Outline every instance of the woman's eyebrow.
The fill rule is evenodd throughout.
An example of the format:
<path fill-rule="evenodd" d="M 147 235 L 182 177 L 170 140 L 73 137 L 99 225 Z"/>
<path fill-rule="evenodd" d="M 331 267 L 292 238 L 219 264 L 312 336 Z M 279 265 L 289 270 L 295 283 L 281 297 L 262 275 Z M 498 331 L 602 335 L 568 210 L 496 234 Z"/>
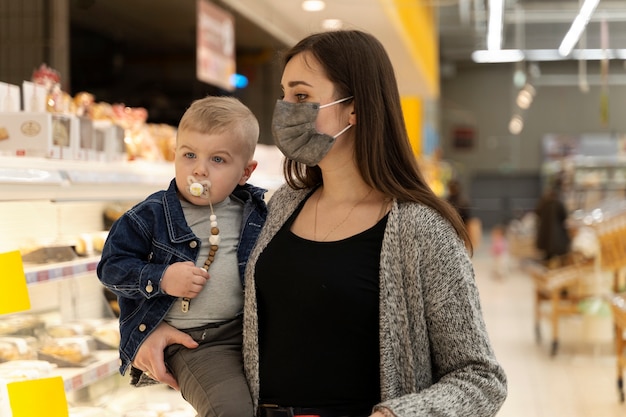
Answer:
<path fill-rule="evenodd" d="M 288 87 L 290 87 L 292 88 L 299 85 L 303 85 L 307 86 L 312 87 L 312 85 L 304 81 L 291 81 L 289 82 L 288 83 Z"/>

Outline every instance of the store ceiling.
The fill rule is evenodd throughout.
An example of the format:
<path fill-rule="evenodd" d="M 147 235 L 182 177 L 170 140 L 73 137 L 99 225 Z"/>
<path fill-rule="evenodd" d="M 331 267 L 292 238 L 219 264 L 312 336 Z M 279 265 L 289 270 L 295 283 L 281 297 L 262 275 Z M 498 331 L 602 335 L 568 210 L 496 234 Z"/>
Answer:
<path fill-rule="evenodd" d="M 215 0 L 214 2 L 234 14 L 236 19 L 236 36 L 238 48 L 244 51 L 255 51 L 280 48 L 296 41 L 309 33 L 321 30 L 323 18 L 338 18 L 344 21 L 344 27 L 361 29 L 372 33 L 384 43 L 395 65 L 403 94 L 420 94 L 424 92 L 415 75 L 417 70 L 402 31 L 382 8 L 391 0 L 327 0 L 325 10 L 317 12 L 304 12 L 301 7 L 301 0 Z M 196 0 L 72 0 L 71 19 L 73 23 L 106 33 L 119 39 L 132 39 L 165 48 L 192 48 L 195 43 L 195 16 Z M 505 0 L 503 39 L 503 48 L 530 49 L 557 49 L 580 7 L 580 0 Z M 472 51 L 485 48 L 486 41 L 488 0 L 422 0 L 437 6 L 440 48 L 440 60 L 442 68 L 457 67 L 470 64 Z M 601 20 L 608 22 L 608 48 L 626 48 L 626 0 L 601 0 L 586 31 L 587 48 L 601 48 Z M 404 0 L 403 7 L 419 0 Z"/>

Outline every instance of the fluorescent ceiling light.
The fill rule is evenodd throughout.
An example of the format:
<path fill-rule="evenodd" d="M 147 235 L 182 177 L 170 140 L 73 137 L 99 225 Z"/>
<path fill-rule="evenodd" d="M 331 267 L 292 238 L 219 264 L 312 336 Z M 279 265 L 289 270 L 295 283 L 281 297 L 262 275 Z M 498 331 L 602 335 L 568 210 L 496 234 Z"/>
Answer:
<path fill-rule="evenodd" d="M 320 0 L 306 0 L 302 2 L 302 10 L 312 12 L 316 11 L 320 11 L 324 9 L 325 7 L 325 2 Z"/>
<path fill-rule="evenodd" d="M 574 20 L 568 32 L 567 32 L 558 49 L 559 53 L 563 56 L 567 56 L 572 52 L 573 48 L 579 40 L 600 0 L 585 0 L 581 8 L 579 13 Z"/>
<path fill-rule="evenodd" d="M 502 41 L 503 17 L 503 4 L 504 0 L 489 0 L 489 19 L 488 23 L 487 46 L 487 50 L 500 50 Z"/>
<path fill-rule="evenodd" d="M 480 50 L 472 52 L 472 58 L 474 62 L 481 63 L 494 63 L 517 62 L 524 60 L 524 54 L 521 50 L 517 49 L 511 49 L 507 50 Z"/>
<path fill-rule="evenodd" d="M 507 50 L 492 51 L 486 50 L 477 50 L 472 53 L 472 60 L 477 63 L 496 63 L 519 62 L 524 60 L 535 62 L 573 60 L 582 60 L 597 61 L 607 59 L 626 59 L 626 49 L 578 49 L 574 50 L 567 56 L 561 55 L 557 49 L 533 49 L 527 50 L 509 49 Z"/>

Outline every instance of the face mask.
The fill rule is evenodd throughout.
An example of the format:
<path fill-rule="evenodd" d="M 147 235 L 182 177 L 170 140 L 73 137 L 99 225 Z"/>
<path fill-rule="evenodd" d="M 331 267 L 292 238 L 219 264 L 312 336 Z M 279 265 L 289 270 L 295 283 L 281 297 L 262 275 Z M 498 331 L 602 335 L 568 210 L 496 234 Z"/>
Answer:
<path fill-rule="evenodd" d="M 294 103 L 278 100 L 275 107 L 272 123 L 272 132 L 276 145 L 286 157 L 309 166 L 316 166 L 328 152 L 337 138 L 352 126 L 350 124 L 334 136 L 321 133 L 316 130 L 315 125 L 319 109 L 343 102 L 352 98 L 352 96 L 323 105 L 316 103 Z"/>

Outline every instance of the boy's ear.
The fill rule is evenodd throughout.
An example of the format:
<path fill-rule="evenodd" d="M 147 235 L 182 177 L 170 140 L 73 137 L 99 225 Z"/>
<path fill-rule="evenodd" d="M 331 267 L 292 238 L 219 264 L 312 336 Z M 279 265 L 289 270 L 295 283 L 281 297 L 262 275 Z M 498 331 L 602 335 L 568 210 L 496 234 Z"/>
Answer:
<path fill-rule="evenodd" d="M 256 168 L 258 164 L 259 163 L 255 160 L 250 160 L 244 168 L 244 172 L 241 178 L 240 177 L 239 185 L 244 185 L 250 177 Z"/>

